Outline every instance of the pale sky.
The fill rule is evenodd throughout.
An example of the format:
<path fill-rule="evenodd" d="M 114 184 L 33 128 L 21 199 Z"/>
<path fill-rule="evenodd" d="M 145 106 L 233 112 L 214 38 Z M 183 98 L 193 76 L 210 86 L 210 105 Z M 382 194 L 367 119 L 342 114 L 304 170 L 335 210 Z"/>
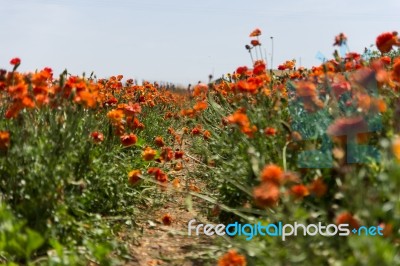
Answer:
<path fill-rule="evenodd" d="M 348 44 L 352 51 L 362 53 L 365 47 L 374 44 L 376 36 L 385 31 L 400 30 L 400 0 L 371 1 L 367 0 L 283 0 L 279 1 L 257 0 L 250 1 L 228 0 L 174 0 L 170 1 L 152 0 L 142 1 L 124 0 L 0 0 L 0 68 L 10 69 L 9 60 L 14 57 L 20 57 L 22 61 L 20 71 L 33 71 L 47 66 L 52 68 L 57 75 L 66 68 L 70 73 L 78 75 L 94 71 L 98 77 L 122 74 L 127 78 L 172 82 L 184 84 L 206 81 L 209 74 L 213 74 L 217 78 L 243 65 L 252 66 L 248 51 L 243 47 L 250 42 L 249 33 L 258 26 L 262 31 L 261 40 L 263 49 L 267 49 L 268 65 L 271 61 L 271 36 L 274 36 L 274 67 L 290 59 L 301 60 L 303 66 L 310 67 L 320 63 L 315 57 L 318 51 L 330 58 L 334 49 L 332 45 L 335 35 L 343 32 L 349 37 Z"/>

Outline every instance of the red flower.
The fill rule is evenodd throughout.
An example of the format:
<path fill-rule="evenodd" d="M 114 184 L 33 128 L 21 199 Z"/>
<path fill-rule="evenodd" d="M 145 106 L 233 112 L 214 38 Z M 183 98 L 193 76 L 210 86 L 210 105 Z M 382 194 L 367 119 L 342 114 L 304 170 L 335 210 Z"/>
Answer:
<path fill-rule="evenodd" d="M 277 131 L 275 128 L 271 127 L 268 127 L 264 129 L 264 134 L 267 136 L 272 136 L 276 135 Z"/>
<path fill-rule="evenodd" d="M 103 141 L 104 139 L 104 135 L 100 132 L 94 131 L 96 132 L 92 132 L 91 135 L 92 138 L 95 143 L 99 143 Z"/>
<path fill-rule="evenodd" d="M 337 225 L 344 224 L 349 224 L 351 228 L 356 228 L 357 230 L 360 226 L 359 222 L 357 221 L 351 213 L 347 212 L 342 212 L 342 213 L 338 215 L 336 219 L 336 223 Z"/>
<path fill-rule="evenodd" d="M 392 48 L 393 45 L 395 45 L 399 46 L 400 44 L 397 37 L 397 32 L 385 32 L 387 33 L 383 33 L 377 37 L 376 41 L 376 45 L 378 49 L 381 53 L 385 53 L 389 52 Z"/>
<path fill-rule="evenodd" d="M 251 40 L 251 44 L 254 46 L 258 46 L 262 44 L 257 40 Z"/>
<path fill-rule="evenodd" d="M 237 74 L 240 75 L 245 74 L 247 72 L 248 68 L 245 66 L 241 66 L 243 67 L 238 67 L 236 71 Z"/>
<path fill-rule="evenodd" d="M 291 187 L 290 191 L 293 196 L 298 199 L 302 198 L 309 195 L 309 191 L 307 187 L 303 185 L 299 184 L 301 185 L 295 185 L 292 187 Z"/>
<path fill-rule="evenodd" d="M 10 60 L 10 64 L 15 66 L 20 65 L 21 61 L 20 58 L 14 58 Z"/>
<path fill-rule="evenodd" d="M 172 160 L 174 155 L 172 149 L 173 148 L 168 147 L 164 147 L 161 152 L 160 156 L 164 161 L 168 161 L 167 162 Z"/>
<path fill-rule="evenodd" d="M 175 154 L 175 159 L 182 159 L 183 158 L 184 152 L 182 151 L 176 151 Z"/>
<path fill-rule="evenodd" d="M 137 136 L 135 134 L 131 133 L 132 134 L 125 134 L 120 137 L 121 143 L 122 141 L 123 146 L 129 146 L 134 145 L 137 141 Z"/>
<path fill-rule="evenodd" d="M 258 64 L 254 66 L 253 73 L 255 75 L 259 75 L 265 72 L 266 67 L 265 63 L 258 63 Z"/>
<path fill-rule="evenodd" d="M 157 146 L 159 147 L 163 147 L 165 144 L 163 138 L 161 136 L 157 136 L 154 141 Z"/>
<path fill-rule="evenodd" d="M 327 190 L 327 185 L 323 182 L 322 178 L 319 178 L 315 180 L 309 185 L 309 190 L 318 197 L 321 197 L 326 194 Z"/>

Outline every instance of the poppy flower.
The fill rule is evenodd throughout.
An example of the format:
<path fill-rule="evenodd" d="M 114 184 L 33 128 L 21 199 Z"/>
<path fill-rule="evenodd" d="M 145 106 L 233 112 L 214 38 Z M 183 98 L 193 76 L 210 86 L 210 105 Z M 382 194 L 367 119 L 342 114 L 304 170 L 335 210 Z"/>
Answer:
<path fill-rule="evenodd" d="M 121 110 L 114 109 L 112 110 L 107 113 L 107 117 L 114 123 L 120 123 L 124 117 L 124 112 Z"/>
<path fill-rule="evenodd" d="M 391 74 L 392 79 L 395 81 L 400 82 L 400 58 L 396 58 L 394 61 L 393 68 Z"/>
<path fill-rule="evenodd" d="M 246 73 L 248 70 L 249 69 L 245 66 L 241 66 L 243 67 L 238 67 L 236 71 L 236 72 L 238 75 L 242 75 Z"/>
<path fill-rule="evenodd" d="M 164 183 L 168 181 L 168 177 L 160 168 L 154 167 L 152 167 L 148 169 L 148 174 L 150 174 L 154 175 L 155 179 L 159 182 Z"/>
<path fill-rule="evenodd" d="M 155 143 L 158 147 L 162 147 L 166 145 L 165 144 L 163 138 L 161 136 L 157 136 L 154 141 Z"/>
<path fill-rule="evenodd" d="M 399 46 L 400 44 L 400 43 L 397 36 L 398 35 L 397 32 L 393 31 L 395 32 L 388 32 L 380 34 L 376 39 L 376 45 L 378 49 L 381 53 L 386 53 L 392 50 L 393 45 Z"/>
<path fill-rule="evenodd" d="M 260 177 L 262 182 L 271 182 L 277 185 L 281 184 L 283 180 L 284 174 L 284 172 L 281 167 L 278 166 L 274 164 L 270 164 L 266 166 L 265 166 L 261 173 L 261 175 Z"/>
<path fill-rule="evenodd" d="M 20 58 L 14 58 L 10 60 L 10 64 L 16 66 L 20 65 L 21 61 Z"/>
<path fill-rule="evenodd" d="M 245 256 L 239 254 L 234 250 L 230 250 L 222 256 L 218 261 L 218 266 L 246 266 L 247 264 Z"/>
<path fill-rule="evenodd" d="M 198 102 L 194 105 L 193 109 L 196 111 L 201 111 L 207 109 L 208 105 L 206 101 L 200 101 L 202 102 Z"/>
<path fill-rule="evenodd" d="M 347 41 L 347 36 L 343 33 L 338 34 L 340 35 L 335 36 L 334 44 L 332 45 L 336 46 L 340 46 L 346 43 Z"/>
<path fill-rule="evenodd" d="M 262 44 L 257 40 L 251 40 L 251 44 L 254 46 L 258 46 Z"/>
<path fill-rule="evenodd" d="M 91 134 L 91 137 L 95 143 L 99 143 L 103 141 L 104 139 L 104 135 L 100 132 L 94 131 L 96 132 L 92 132 Z"/>
<path fill-rule="evenodd" d="M 314 180 L 313 181 L 309 186 L 309 189 L 312 193 L 318 197 L 321 197 L 325 195 L 327 191 L 327 185 L 323 182 L 322 178 L 318 178 Z"/>
<path fill-rule="evenodd" d="M 131 116 L 136 114 L 141 113 L 141 107 L 139 103 L 133 103 L 135 104 L 130 103 L 124 107 L 124 111 L 125 115 L 131 115 Z"/>
<path fill-rule="evenodd" d="M 146 147 L 144 151 L 142 152 L 142 156 L 145 161 L 149 161 L 153 160 L 156 155 L 156 150 L 154 150 L 150 147 Z"/>
<path fill-rule="evenodd" d="M 201 127 L 197 126 L 193 128 L 191 132 L 192 135 L 197 135 L 201 134 L 202 131 Z"/>
<path fill-rule="evenodd" d="M 266 182 L 262 183 L 253 189 L 253 195 L 254 201 L 256 205 L 262 208 L 275 206 L 279 199 L 280 194 L 279 187 L 279 186 L 272 182 Z"/>
<path fill-rule="evenodd" d="M 396 136 L 392 142 L 392 152 L 397 160 L 398 161 L 400 162 L 400 137 Z M 0 135 L 1 137 L 1 132 Z"/>
<path fill-rule="evenodd" d="M 8 131 L 0 131 L 0 149 L 3 150 L 7 149 L 9 147 L 10 143 L 10 135 Z"/>
<path fill-rule="evenodd" d="M 274 128 L 272 127 L 268 127 L 264 129 L 264 134 L 267 136 L 275 136 L 277 132 L 278 131 Z"/>
<path fill-rule="evenodd" d="M 254 66 L 253 73 L 255 75 L 259 75 L 265 72 L 266 68 L 266 67 L 265 63 L 261 62 L 262 63 L 259 63 Z"/>
<path fill-rule="evenodd" d="M 261 35 L 261 30 L 258 28 L 257 28 L 253 30 L 249 36 L 250 37 L 256 37 Z"/>
<path fill-rule="evenodd" d="M 141 171 L 139 170 L 133 170 L 128 173 L 128 180 L 129 184 L 134 185 L 138 184 L 139 181 L 141 181 L 140 174 L 141 176 Z"/>
<path fill-rule="evenodd" d="M 380 59 L 381 62 L 385 65 L 390 65 L 391 61 L 391 58 L 388 56 L 382 56 Z"/>
<path fill-rule="evenodd" d="M 184 152 L 182 151 L 176 151 L 174 157 L 175 155 L 175 159 L 182 159 L 184 154 Z"/>
<path fill-rule="evenodd" d="M 338 215 L 335 222 L 337 225 L 344 224 L 349 224 L 351 228 L 356 228 L 357 230 L 360 226 L 359 222 L 354 217 L 352 214 L 346 211 Z"/>
<path fill-rule="evenodd" d="M 164 147 L 161 152 L 160 156 L 164 161 L 168 161 L 167 162 L 172 160 L 174 155 L 173 150 L 172 152 L 172 148 L 168 147 Z"/>
<path fill-rule="evenodd" d="M 203 133 L 203 137 L 206 141 L 207 140 L 211 138 L 211 133 L 207 130 L 206 129 Z"/>
<path fill-rule="evenodd" d="M 308 188 L 306 186 L 299 184 L 300 185 L 295 185 L 290 188 L 290 192 L 296 199 L 300 199 L 305 197 L 309 195 L 310 194 Z"/>
<path fill-rule="evenodd" d="M 135 134 L 131 133 L 132 134 L 125 134 L 120 137 L 121 142 L 123 146 L 129 146 L 134 145 L 137 141 L 137 136 Z"/>

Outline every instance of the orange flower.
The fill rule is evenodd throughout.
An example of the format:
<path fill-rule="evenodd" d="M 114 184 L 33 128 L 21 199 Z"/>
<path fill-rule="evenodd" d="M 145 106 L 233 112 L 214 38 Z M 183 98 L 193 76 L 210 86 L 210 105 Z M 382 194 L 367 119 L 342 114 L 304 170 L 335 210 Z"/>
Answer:
<path fill-rule="evenodd" d="M 8 148 L 10 144 L 10 136 L 9 132 L 5 131 L 0 131 L 0 149 L 3 150 L 8 149 Z"/>
<path fill-rule="evenodd" d="M 180 179 L 179 178 L 175 178 L 172 182 L 172 185 L 176 188 L 180 188 Z"/>
<path fill-rule="evenodd" d="M 266 166 L 265 166 L 261 173 L 261 181 L 264 182 L 271 182 L 277 185 L 281 184 L 283 180 L 284 174 L 283 170 L 278 166 L 274 164 L 270 164 Z"/>
<path fill-rule="evenodd" d="M 257 83 L 249 81 L 243 80 L 241 80 L 236 83 L 236 85 L 237 89 L 241 92 L 243 92 L 256 93 L 258 88 L 258 87 Z"/>
<path fill-rule="evenodd" d="M 157 136 L 154 141 L 155 143 L 158 147 L 162 147 L 166 145 L 165 144 L 163 138 L 161 136 Z"/>
<path fill-rule="evenodd" d="M 162 217 L 162 221 L 164 225 L 171 225 L 173 220 L 170 214 L 166 213 L 168 214 L 166 214 Z"/>
<path fill-rule="evenodd" d="M 201 111 L 207 109 L 208 105 L 207 102 L 203 101 L 199 102 L 198 102 L 194 105 L 193 109 L 196 111 Z"/>
<path fill-rule="evenodd" d="M 253 197 L 256 205 L 263 208 L 264 207 L 270 207 L 274 206 L 278 202 L 280 194 L 279 188 L 277 184 L 270 182 L 264 182 L 258 186 L 253 189 Z"/>
<path fill-rule="evenodd" d="M 205 96 L 208 90 L 208 86 L 207 85 L 203 83 L 199 83 L 199 84 L 195 86 L 193 93 L 193 96 L 197 97 L 198 96 Z"/>
<path fill-rule="evenodd" d="M 123 146 L 129 146 L 134 145 L 137 141 L 137 136 L 135 134 L 131 133 L 132 134 L 125 134 L 120 137 L 121 143 L 122 141 Z"/>
<path fill-rule="evenodd" d="M 309 195 L 309 191 L 307 187 L 303 185 L 299 184 L 301 185 L 295 185 L 291 187 L 290 191 L 293 196 L 298 199 L 300 199 L 304 197 Z"/>
<path fill-rule="evenodd" d="M 149 161 L 153 160 L 156 155 L 156 150 L 154 150 L 150 147 L 146 147 L 144 151 L 142 152 L 142 156 L 145 161 Z"/>
<path fill-rule="evenodd" d="M 359 222 L 357 221 L 351 213 L 347 212 L 343 212 L 337 216 L 335 224 L 336 223 L 337 225 L 344 224 L 349 224 L 351 228 L 356 228 L 357 230 L 360 226 Z"/>
<path fill-rule="evenodd" d="M 138 184 L 139 181 L 141 181 L 140 174 L 141 176 L 141 171 L 139 170 L 133 170 L 128 173 L 128 180 L 129 184 L 134 185 Z"/>
<path fill-rule="evenodd" d="M 236 112 L 226 118 L 227 122 L 231 124 L 236 124 L 241 127 L 248 127 L 250 126 L 250 122 L 247 116 L 244 111 L 245 110 L 239 109 Z"/>
<path fill-rule="evenodd" d="M 325 195 L 327 191 L 327 185 L 323 182 L 322 178 L 318 178 L 314 180 L 313 181 L 309 186 L 309 190 L 318 197 L 321 197 Z"/>
<path fill-rule="evenodd" d="M 104 139 L 104 135 L 100 132 L 94 131 L 96 132 L 92 132 L 91 135 L 92 138 L 95 143 L 99 143 L 103 141 Z"/>
<path fill-rule="evenodd" d="M 393 141 L 392 144 L 392 151 L 394 155 L 398 162 L 399 161 L 400 163 L 400 137 L 396 136 Z"/>
<path fill-rule="evenodd" d="M 205 140 L 207 140 L 211 138 L 211 133 L 207 130 L 206 129 L 203 133 L 203 136 Z"/>
<path fill-rule="evenodd" d="M 261 35 L 261 30 L 258 28 L 257 28 L 253 30 L 249 36 L 250 37 L 256 37 Z"/>
<path fill-rule="evenodd" d="M 239 254 L 234 250 L 230 250 L 222 256 L 218 261 L 218 266 L 246 266 L 247 264 L 245 256 Z"/>
<path fill-rule="evenodd" d="M 107 113 L 107 117 L 114 123 L 120 123 L 124 117 L 124 112 L 122 110 L 118 110 L 114 109 L 112 110 Z"/>

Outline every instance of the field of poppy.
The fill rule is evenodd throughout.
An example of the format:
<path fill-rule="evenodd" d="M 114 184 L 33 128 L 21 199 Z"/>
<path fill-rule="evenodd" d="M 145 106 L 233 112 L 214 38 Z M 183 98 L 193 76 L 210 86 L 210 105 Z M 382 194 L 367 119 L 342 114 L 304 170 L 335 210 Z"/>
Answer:
<path fill-rule="evenodd" d="M 191 90 L 165 88 L 156 83 L 145 82 L 141 85 L 120 75 L 101 80 L 93 75 L 73 76 L 66 71 L 56 78 L 50 67 L 30 73 L 19 73 L 20 58 L 12 58 L 10 70 L 0 70 L 0 262 L 6 265 L 133 265 L 133 256 L 124 234 L 135 231 L 134 238 L 141 239 L 140 219 L 152 210 L 163 208 L 170 197 L 183 197 L 189 212 L 194 198 L 200 199 L 199 216 L 206 217 L 210 223 L 291 224 L 349 224 L 351 229 L 374 226 L 381 227 L 382 235 L 361 235 L 354 233 L 347 236 L 305 235 L 290 236 L 284 241 L 279 237 L 256 235 L 249 241 L 243 236 L 213 238 L 208 251 L 192 259 L 203 265 L 400 265 L 400 98 L 400 53 L 392 47 L 400 45 L 396 32 L 384 33 L 376 38 L 377 51 L 334 53 L 333 58 L 309 69 L 297 66 L 294 59 L 281 64 L 276 71 L 268 69 L 261 50 L 261 30 L 257 29 L 250 33 L 250 44 L 246 46 L 253 62 L 251 67 L 243 66 L 217 80 L 198 84 Z M 171 211 L 157 220 L 166 226 L 188 222 Z M 347 36 L 342 33 L 335 37 L 334 45 L 341 49 L 346 46 Z M 157 265 L 181 265 L 171 260 L 157 257 Z"/>

